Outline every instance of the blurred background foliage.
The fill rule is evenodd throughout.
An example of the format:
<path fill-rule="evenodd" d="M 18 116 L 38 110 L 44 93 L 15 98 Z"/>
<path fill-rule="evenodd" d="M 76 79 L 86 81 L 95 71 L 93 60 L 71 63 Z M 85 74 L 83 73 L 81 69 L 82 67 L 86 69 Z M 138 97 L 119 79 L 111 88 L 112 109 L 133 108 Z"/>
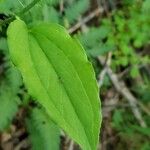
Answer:
<path fill-rule="evenodd" d="M 103 121 L 100 138 L 100 146 L 102 150 L 150 150 L 150 68 L 150 4 L 150 0 L 41 0 L 27 13 L 22 17 L 29 26 L 43 22 L 54 22 L 63 25 L 76 38 L 80 40 L 89 58 L 93 64 L 97 77 L 98 83 L 103 82 L 100 85 L 100 94 L 102 102 L 103 116 Z M 7 25 L 0 28 L 0 107 L 0 127 L 1 135 L 16 132 L 23 128 L 26 130 L 22 133 L 24 138 L 28 138 L 28 132 L 31 133 L 31 140 L 36 147 L 33 148 L 37 150 L 35 143 L 39 140 L 34 138 L 38 136 L 44 139 L 48 138 L 49 134 L 41 135 L 42 133 L 51 130 L 49 129 L 57 130 L 53 126 L 53 124 L 48 122 L 49 126 L 42 128 L 41 119 L 48 121 L 42 114 L 46 112 L 36 109 L 31 112 L 31 109 L 35 104 L 30 103 L 30 107 L 28 106 L 30 97 L 27 93 L 22 82 L 22 79 L 18 71 L 14 68 L 10 61 L 7 47 L 6 36 Z M 126 97 L 120 94 L 112 83 L 110 76 L 106 73 L 101 80 L 101 74 L 105 68 L 109 53 L 111 56 L 109 66 L 118 78 L 119 80 L 123 81 L 128 89 L 136 99 L 141 116 L 145 126 L 142 126 L 137 120 L 132 107 Z M 33 0 L 0 0 L 0 21 L 14 15 L 28 5 Z M 67 139 L 64 135 L 61 135 L 61 149 L 67 149 L 68 144 Z M 32 120 L 36 120 L 35 128 L 29 125 L 34 121 Z M 1 138 L 1 147 L 4 149 L 3 141 Z M 58 130 L 57 135 L 52 135 L 56 140 L 58 137 Z M 104 64 L 99 61 L 99 58 L 105 61 Z M 49 144 L 47 140 L 44 140 L 45 144 Z M 56 147 L 56 142 L 51 145 Z M 23 119 L 27 115 L 27 120 Z M 75 145 L 73 149 L 78 149 Z M 19 143 L 23 139 L 19 139 Z M 15 130 L 12 131 L 12 126 Z"/>

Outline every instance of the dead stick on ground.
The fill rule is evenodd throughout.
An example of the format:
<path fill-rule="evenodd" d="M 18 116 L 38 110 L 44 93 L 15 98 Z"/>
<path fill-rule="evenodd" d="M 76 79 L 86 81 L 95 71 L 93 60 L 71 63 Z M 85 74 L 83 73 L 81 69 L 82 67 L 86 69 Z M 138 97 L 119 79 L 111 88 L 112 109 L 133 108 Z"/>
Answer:
<path fill-rule="evenodd" d="M 74 148 L 74 143 L 72 139 L 70 142 L 70 146 L 69 144 L 68 150 L 73 150 Z"/>
<path fill-rule="evenodd" d="M 104 66 L 105 66 L 101 72 L 98 78 L 99 78 L 98 83 L 98 85 L 100 88 L 103 84 L 105 76 L 107 72 L 107 66 L 110 66 L 111 62 L 111 58 L 112 54 L 113 53 L 109 52 L 106 59 Z"/>
<path fill-rule="evenodd" d="M 106 66 L 107 70 L 106 68 L 106 71 L 112 82 L 117 91 L 124 97 L 126 98 L 131 106 L 133 113 L 134 114 L 136 118 L 139 122 L 142 127 L 146 127 L 146 124 L 143 119 L 139 109 L 138 108 L 137 104 L 138 106 L 138 104 L 136 99 L 126 86 L 124 82 L 123 81 L 119 81 L 119 80 L 116 74 L 114 73 L 113 72 L 109 66 Z M 102 65 L 104 63 L 102 62 L 100 57 L 98 57 L 99 60 Z"/>
<path fill-rule="evenodd" d="M 103 9 L 101 8 L 97 8 L 97 9 L 90 13 L 89 15 L 82 19 L 82 21 L 80 21 L 68 30 L 70 34 L 71 33 L 72 33 L 78 29 L 83 25 L 81 24 L 84 24 L 88 22 L 92 19 L 99 14 L 103 12 Z"/>
<path fill-rule="evenodd" d="M 26 137 L 26 139 L 24 139 L 20 142 L 19 143 L 14 149 L 15 150 L 20 150 L 24 147 L 28 147 L 29 145 L 29 141 Z"/>

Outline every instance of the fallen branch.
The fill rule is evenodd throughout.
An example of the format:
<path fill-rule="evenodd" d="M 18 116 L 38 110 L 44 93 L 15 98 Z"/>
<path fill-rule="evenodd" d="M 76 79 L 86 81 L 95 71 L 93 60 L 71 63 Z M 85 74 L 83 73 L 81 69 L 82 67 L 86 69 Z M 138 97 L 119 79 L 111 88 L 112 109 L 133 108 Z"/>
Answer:
<path fill-rule="evenodd" d="M 74 144 L 73 140 L 71 140 L 69 145 L 68 150 L 73 150 L 74 148 Z"/>
<path fill-rule="evenodd" d="M 29 146 L 29 142 L 28 138 L 23 139 L 21 142 L 18 143 L 20 144 L 16 145 L 17 146 L 13 149 L 15 150 L 19 150 L 25 148 L 27 148 Z"/>
<path fill-rule="evenodd" d="M 78 29 L 83 25 L 81 24 L 86 24 L 88 22 L 92 19 L 99 14 L 103 12 L 103 9 L 102 8 L 98 8 L 92 12 L 87 16 L 81 20 L 76 24 L 73 26 L 68 30 L 70 34 L 71 33 L 72 33 Z"/>
<path fill-rule="evenodd" d="M 109 53 L 108 53 L 104 66 L 104 68 L 101 72 L 98 78 L 99 78 L 98 82 L 98 86 L 101 87 L 103 84 L 105 76 L 107 72 L 107 66 L 110 66 L 111 62 L 111 58 L 112 54 L 111 52 Z"/>
<path fill-rule="evenodd" d="M 110 67 L 106 65 L 105 68 L 106 66 L 106 71 L 108 75 L 114 86 L 118 92 L 119 93 L 124 97 L 125 97 L 126 101 L 127 99 L 131 107 L 132 111 L 139 123 L 142 127 L 146 127 L 147 126 L 142 117 L 140 110 L 138 109 L 138 105 L 137 100 L 129 90 L 123 81 L 119 81 L 118 76 L 114 73 L 113 72 Z M 105 64 L 104 63 L 100 57 L 98 57 L 98 61 L 99 60 L 101 64 Z"/>

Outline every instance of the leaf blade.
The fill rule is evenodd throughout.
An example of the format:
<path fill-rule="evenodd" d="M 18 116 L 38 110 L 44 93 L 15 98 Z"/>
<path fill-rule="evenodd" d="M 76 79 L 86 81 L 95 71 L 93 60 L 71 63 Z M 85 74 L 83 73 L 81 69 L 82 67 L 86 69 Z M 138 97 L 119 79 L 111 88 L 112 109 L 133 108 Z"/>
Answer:
<path fill-rule="evenodd" d="M 74 40 L 70 37 L 64 29 L 59 26 L 51 24 L 42 26 L 42 30 L 41 31 L 40 26 L 34 29 L 29 33 L 25 23 L 19 20 L 15 20 L 10 26 L 8 30 L 8 40 L 10 51 L 11 56 L 14 63 L 21 71 L 26 85 L 31 95 L 37 99 L 46 109 L 48 113 L 54 121 L 72 137 L 83 149 L 88 150 L 95 150 L 98 140 L 100 121 L 98 90 L 96 84 L 94 73 L 90 63 L 89 63 L 83 50 L 81 46 Z M 65 46 L 63 42 L 68 43 L 74 47 L 74 51 L 71 47 Z M 15 45 L 17 40 L 20 40 L 19 44 Z M 52 32 L 48 32 L 48 36 L 46 33 L 47 30 Z M 82 71 L 83 66 L 86 70 Z M 75 56 L 75 51 L 75 50 L 78 52 Z M 59 32 L 61 36 L 57 36 Z M 92 89 L 95 92 L 91 92 Z M 81 68 L 80 65 L 83 65 Z M 34 31 L 38 31 L 38 33 Z M 40 32 L 42 31 L 42 35 Z M 87 116 L 87 112 L 89 113 Z M 22 47 L 20 46 L 25 45 Z"/>
<path fill-rule="evenodd" d="M 97 121 L 95 129 L 95 136 L 98 132 L 100 124 L 101 116 L 99 116 L 99 106 L 100 108 L 99 100 L 97 84 L 95 78 L 95 74 L 93 69 L 91 63 L 88 62 L 87 57 L 84 50 L 78 41 L 77 41 L 73 39 L 69 36 L 64 28 L 56 24 L 44 24 L 33 28 L 33 32 L 41 33 L 42 34 L 46 36 L 53 42 L 55 41 L 56 46 L 63 50 L 64 54 L 68 57 L 76 70 L 77 74 L 81 75 L 80 76 L 80 80 L 81 80 L 84 87 L 88 96 L 91 101 L 91 103 L 94 111 L 94 120 L 98 120 Z M 97 141 L 99 137 L 95 137 L 95 141 Z M 72 47 L 74 47 L 75 51 L 72 50 Z M 44 30 L 44 28 L 47 28 L 47 30 Z M 93 87 L 92 91 L 91 88 L 91 87 Z M 62 40 L 60 43 L 60 39 Z M 70 43 L 72 44 L 67 44 Z M 98 114 L 97 116 L 95 115 Z M 88 77 L 87 75 L 88 73 Z"/>

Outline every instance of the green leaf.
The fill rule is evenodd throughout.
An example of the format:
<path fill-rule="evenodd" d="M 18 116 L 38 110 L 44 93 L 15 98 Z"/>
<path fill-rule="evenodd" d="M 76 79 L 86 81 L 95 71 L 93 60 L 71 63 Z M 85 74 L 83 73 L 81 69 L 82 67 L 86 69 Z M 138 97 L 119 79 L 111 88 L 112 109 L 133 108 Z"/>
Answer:
<path fill-rule="evenodd" d="M 113 120 L 113 126 L 118 129 L 123 128 L 121 126 L 123 122 L 122 112 L 119 110 L 115 110 L 115 111 L 112 118 Z"/>
<path fill-rule="evenodd" d="M 142 10 L 148 14 L 150 13 L 150 1 L 149 0 L 145 0 L 143 3 Z"/>
<path fill-rule="evenodd" d="M 13 0 L 3 0 L 1 4 L 0 5 L 0 13 L 5 13 L 3 12 L 8 13 L 12 13 L 11 10 L 16 8 L 18 11 L 21 7 L 22 9 L 22 7 L 19 2 L 20 1 L 15 0 L 11 1 Z"/>
<path fill-rule="evenodd" d="M 59 136 L 59 128 L 51 121 L 49 117 L 43 110 L 36 108 L 32 110 L 30 117 L 26 120 L 28 130 L 30 134 L 30 138 L 32 143 L 32 150 L 59 150 L 59 145 L 60 141 Z"/>
<path fill-rule="evenodd" d="M 1 51 L 6 54 L 8 49 L 6 39 L 4 38 L 0 38 L 0 53 Z"/>
<path fill-rule="evenodd" d="M 65 16 L 68 20 L 70 24 L 77 20 L 77 17 L 78 19 L 81 15 L 82 14 L 88 9 L 90 5 L 90 1 L 88 0 L 81 0 L 79 1 L 75 1 L 70 4 L 68 8 L 65 9 Z"/>
<path fill-rule="evenodd" d="M 90 48 L 95 46 L 99 44 L 101 40 L 102 40 L 107 37 L 110 33 L 111 29 L 108 25 L 108 27 L 106 26 L 100 26 L 102 27 L 95 28 L 91 28 L 90 31 L 89 31 L 86 33 L 82 34 L 78 36 L 80 40 L 85 46 Z"/>
<path fill-rule="evenodd" d="M 57 11 L 52 7 L 47 7 L 49 6 L 45 5 L 43 7 L 43 20 L 46 22 L 53 22 L 58 23 L 59 21 L 59 15 Z"/>
<path fill-rule="evenodd" d="M 135 125 L 133 125 L 130 127 L 142 134 L 145 135 L 149 136 L 150 134 L 150 128 L 148 127 L 143 128 L 139 126 Z"/>
<path fill-rule="evenodd" d="M 22 84 L 21 76 L 19 71 L 15 68 L 10 65 L 12 65 L 9 60 L 10 59 L 6 59 L 6 62 L 2 65 L 6 66 L 4 68 L 5 72 L 4 76 L 1 76 L 0 85 L 0 107 L 1 105 L 0 112 L 0 131 L 1 131 L 8 127 L 10 124 L 13 118 L 16 114 L 18 110 L 18 105 L 20 104 L 20 100 L 18 96 L 17 97 L 18 92 L 20 89 L 20 87 Z M 5 58 L 7 58 L 7 53 L 5 53 Z"/>
<path fill-rule="evenodd" d="M 138 66 L 132 66 L 131 71 L 130 69 L 130 73 L 131 77 L 135 78 L 136 77 L 139 75 L 139 70 Z"/>
<path fill-rule="evenodd" d="M 11 89 L 12 92 L 17 95 L 19 91 L 22 84 L 22 78 L 20 73 L 18 69 L 17 71 L 17 68 L 13 67 L 11 62 L 9 61 L 4 64 L 7 66 L 7 70 L 5 72 L 6 76 L 5 74 L 6 77 L 5 77 L 7 81 L 7 83 Z"/>
<path fill-rule="evenodd" d="M 102 43 L 98 45 L 92 49 L 87 50 L 87 51 L 91 56 L 95 57 L 106 54 L 107 53 L 110 51 L 111 51 L 115 50 L 115 46 L 111 45 L 102 44 Z"/>
<path fill-rule="evenodd" d="M 71 38 L 64 28 L 56 24 L 42 24 L 35 27 L 29 30 L 24 22 L 20 20 L 16 20 L 10 24 L 8 31 L 8 43 L 12 60 L 21 72 L 29 93 L 44 107 L 46 111 L 50 116 L 53 121 L 60 127 L 72 138 L 80 145 L 82 149 L 87 150 L 96 150 L 98 142 L 99 131 L 101 120 L 100 109 L 100 105 L 99 94 L 96 82 L 94 71 L 91 64 L 88 60 L 82 47 L 79 42 Z"/>
<path fill-rule="evenodd" d="M 0 88 L 0 104 L 1 108 L 0 109 L 0 131 L 1 131 L 7 127 L 9 127 L 7 126 L 11 123 L 12 119 L 15 115 L 18 109 L 18 104 L 19 98 L 15 95 L 14 94 L 10 88 L 5 85 L 7 84 L 3 85 L 3 83 Z"/>

